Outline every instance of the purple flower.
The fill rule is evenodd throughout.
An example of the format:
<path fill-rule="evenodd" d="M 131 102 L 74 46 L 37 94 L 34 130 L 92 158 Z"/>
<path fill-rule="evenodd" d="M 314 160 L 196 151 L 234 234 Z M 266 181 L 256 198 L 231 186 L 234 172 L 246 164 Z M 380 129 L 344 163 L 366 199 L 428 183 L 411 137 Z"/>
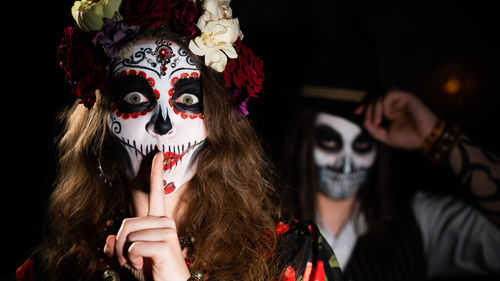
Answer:
<path fill-rule="evenodd" d="M 129 26 L 122 22 L 115 22 L 110 19 L 104 19 L 104 23 L 103 27 L 101 31 L 97 32 L 92 41 L 96 46 L 102 46 L 106 55 L 111 58 L 115 58 L 118 57 L 121 48 L 127 43 L 133 40 L 139 30 L 139 26 Z"/>
<path fill-rule="evenodd" d="M 241 90 L 237 89 L 233 91 L 232 96 L 232 100 L 235 107 L 234 108 L 234 112 L 237 119 L 239 120 L 244 116 L 248 116 L 249 113 L 247 109 L 247 103 L 249 99 L 249 96 L 244 97 L 246 96 L 241 95 Z"/>

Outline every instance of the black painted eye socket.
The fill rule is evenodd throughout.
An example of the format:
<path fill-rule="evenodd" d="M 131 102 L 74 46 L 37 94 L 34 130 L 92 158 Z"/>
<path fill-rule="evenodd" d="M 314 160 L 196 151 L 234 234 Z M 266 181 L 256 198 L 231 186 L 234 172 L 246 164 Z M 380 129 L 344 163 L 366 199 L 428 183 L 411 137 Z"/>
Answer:
<path fill-rule="evenodd" d="M 127 113 L 135 113 L 147 110 L 153 107 L 156 103 L 156 98 L 152 88 L 148 81 L 144 77 L 136 75 L 123 75 L 123 76 L 114 77 L 112 86 L 113 88 L 113 97 L 117 108 L 120 112 Z"/>
<path fill-rule="evenodd" d="M 352 144 L 353 151 L 358 153 L 360 154 L 364 154 L 370 152 L 373 148 L 373 144 L 374 146 L 372 139 L 367 136 L 363 133 L 360 133 L 354 140 Z"/>
<path fill-rule="evenodd" d="M 198 78 L 184 78 L 178 80 L 175 85 L 175 93 L 172 99 L 173 103 L 172 104 L 175 108 L 185 113 L 193 113 L 195 114 L 203 112 L 203 96 L 201 84 L 201 80 Z"/>
<path fill-rule="evenodd" d="M 342 149 L 343 145 L 342 137 L 337 131 L 332 128 L 325 125 L 319 125 L 316 127 L 315 138 L 316 144 L 322 149 L 331 152 L 338 152 Z"/>

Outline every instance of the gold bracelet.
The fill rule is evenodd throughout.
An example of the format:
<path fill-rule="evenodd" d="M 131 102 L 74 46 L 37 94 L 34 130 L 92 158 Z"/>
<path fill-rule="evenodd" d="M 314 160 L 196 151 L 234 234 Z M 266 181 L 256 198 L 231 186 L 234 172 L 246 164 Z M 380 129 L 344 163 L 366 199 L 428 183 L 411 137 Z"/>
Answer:
<path fill-rule="evenodd" d="M 428 154 L 431 162 L 436 165 L 447 159 L 449 153 L 451 149 L 460 135 L 461 131 L 460 127 L 456 123 L 451 125 L 447 126 L 443 133 L 439 139 L 434 146 L 432 153 Z"/>
<path fill-rule="evenodd" d="M 420 150 L 424 155 L 428 154 L 433 148 L 436 143 L 437 140 L 439 139 L 443 132 L 445 127 L 446 127 L 446 122 L 445 120 L 440 118 L 436 122 L 436 123 L 431 132 L 425 139 Z"/>

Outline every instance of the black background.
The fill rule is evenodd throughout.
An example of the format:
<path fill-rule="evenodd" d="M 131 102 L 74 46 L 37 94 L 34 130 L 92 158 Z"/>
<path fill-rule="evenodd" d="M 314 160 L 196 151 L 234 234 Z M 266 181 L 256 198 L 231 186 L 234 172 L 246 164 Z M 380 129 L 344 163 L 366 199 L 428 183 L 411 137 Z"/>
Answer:
<path fill-rule="evenodd" d="M 353 22 L 374 38 L 374 49 L 381 63 L 382 78 L 386 84 L 416 93 L 436 113 L 461 124 L 467 133 L 486 147 L 498 153 L 498 134 L 500 117 L 499 80 L 500 47 L 498 35 L 500 17 L 492 1 L 404 1 L 397 3 L 382 1 L 330 1 L 326 6 L 319 1 L 251 0 L 232 0 L 233 15 L 239 18 L 244 37 L 243 42 L 265 61 L 266 80 L 260 97 L 250 102 L 251 117 L 269 152 L 274 156 L 279 149 L 283 128 L 293 112 L 292 102 L 295 96 L 295 87 L 303 81 L 306 63 L 313 55 L 310 50 L 327 40 L 332 40 L 332 35 L 318 36 L 310 19 L 328 22 L 328 15 L 349 15 Z M 11 274 L 22 263 L 38 240 L 44 211 L 56 167 L 55 153 L 53 144 L 58 131 L 55 121 L 58 112 L 73 101 L 58 65 L 56 50 L 62 36 L 64 27 L 74 24 L 70 12 L 73 1 L 32 1 L 13 5 L 7 3 L 2 13 L 13 17 L 2 19 L 2 99 L 2 116 L 3 178 L 2 237 L 4 248 L 2 275 Z M 332 66 L 354 66 L 362 61 L 349 55 L 349 48 L 332 48 Z M 402 177 L 417 177 L 422 169 L 417 169 L 412 155 L 401 152 L 402 158 L 407 159 L 403 166 Z M 464 85 L 456 95 L 447 94 L 443 89 L 444 83 L 453 76 Z M 351 29 L 349 24 L 332 27 L 340 32 Z M 350 43 L 339 34 L 338 46 Z M 357 67 L 344 71 L 355 78 Z"/>

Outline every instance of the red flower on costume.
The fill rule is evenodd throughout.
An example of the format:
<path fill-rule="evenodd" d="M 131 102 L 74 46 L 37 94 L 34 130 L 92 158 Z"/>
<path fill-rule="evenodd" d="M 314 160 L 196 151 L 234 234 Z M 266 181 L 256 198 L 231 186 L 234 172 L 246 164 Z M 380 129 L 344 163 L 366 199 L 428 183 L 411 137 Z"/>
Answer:
<path fill-rule="evenodd" d="M 287 281 L 295 281 L 295 271 L 293 267 L 292 266 L 288 266 L 282 273 L 283 279 L 280 280 Z"/>
<path fill-rule="evenodd" d="M 289 224 L 284 224 L 283 222 L 279 222 L 276 228 L 276 231 L 278 238 L 285 234 L 289 229 Z"/>
<path fill-rule="evenodd" d="M 265 77 L 263 71 L 263 61 L 258 57 L 253 54 L 252 50 L 248 48 L 242 43 L 240 38 L 237 39 L 236 46 L 238 58 L 236 59 L 232 59 L 226 67 L 224 71 L 224 77 L 226 85 L 230 88 L 234 87 L 240 89 L 244 90 L 252 97 L 257 97 L 257 93 L 261 91 Z"/>
<path fill-rule="evenodd" d="M 95 103 L 95 91 L 102 88 L 104 84 L 105 71 L 105 67 L 107 59 L 102 49 L 97 47 L 92 44 L 92 35 L 84 32 L 77 27 L 69 27 L 64 30 L 64 36 L 61 44 L 58 49 L 58 57 L 60 61 L 60 66 L 65 73 L 65 77 L 72 87 L 72 90 L 75 96 L 81 99 L 85 106 L 89 108 Z"/>
<path fill-rule="evenodd" d="M 127 24 L 131 26 L 136 25 L 140 26 L 145 29 L 154 28 L 166 22 L 170 21 L 171 13 L 171 0 L 152 0 L 148 1 L 140 0 L 127 0 L 122 3 L 120 10 L 120 12 L 124 19 Z"/>
<path fill-rule="evenodd" d="M 311 281 L 325 281 L 325 277 L 324 264 L 322 260 L 318 260 L 314 265 L 313 267 L 311 263 L 311 267 L 310 274 L 308 277 L 308 280 Z M 306 281 L 306 277 L 305 275 L 303 281 Z M 308 265 L 309 267 L 309 262 Z"/>

